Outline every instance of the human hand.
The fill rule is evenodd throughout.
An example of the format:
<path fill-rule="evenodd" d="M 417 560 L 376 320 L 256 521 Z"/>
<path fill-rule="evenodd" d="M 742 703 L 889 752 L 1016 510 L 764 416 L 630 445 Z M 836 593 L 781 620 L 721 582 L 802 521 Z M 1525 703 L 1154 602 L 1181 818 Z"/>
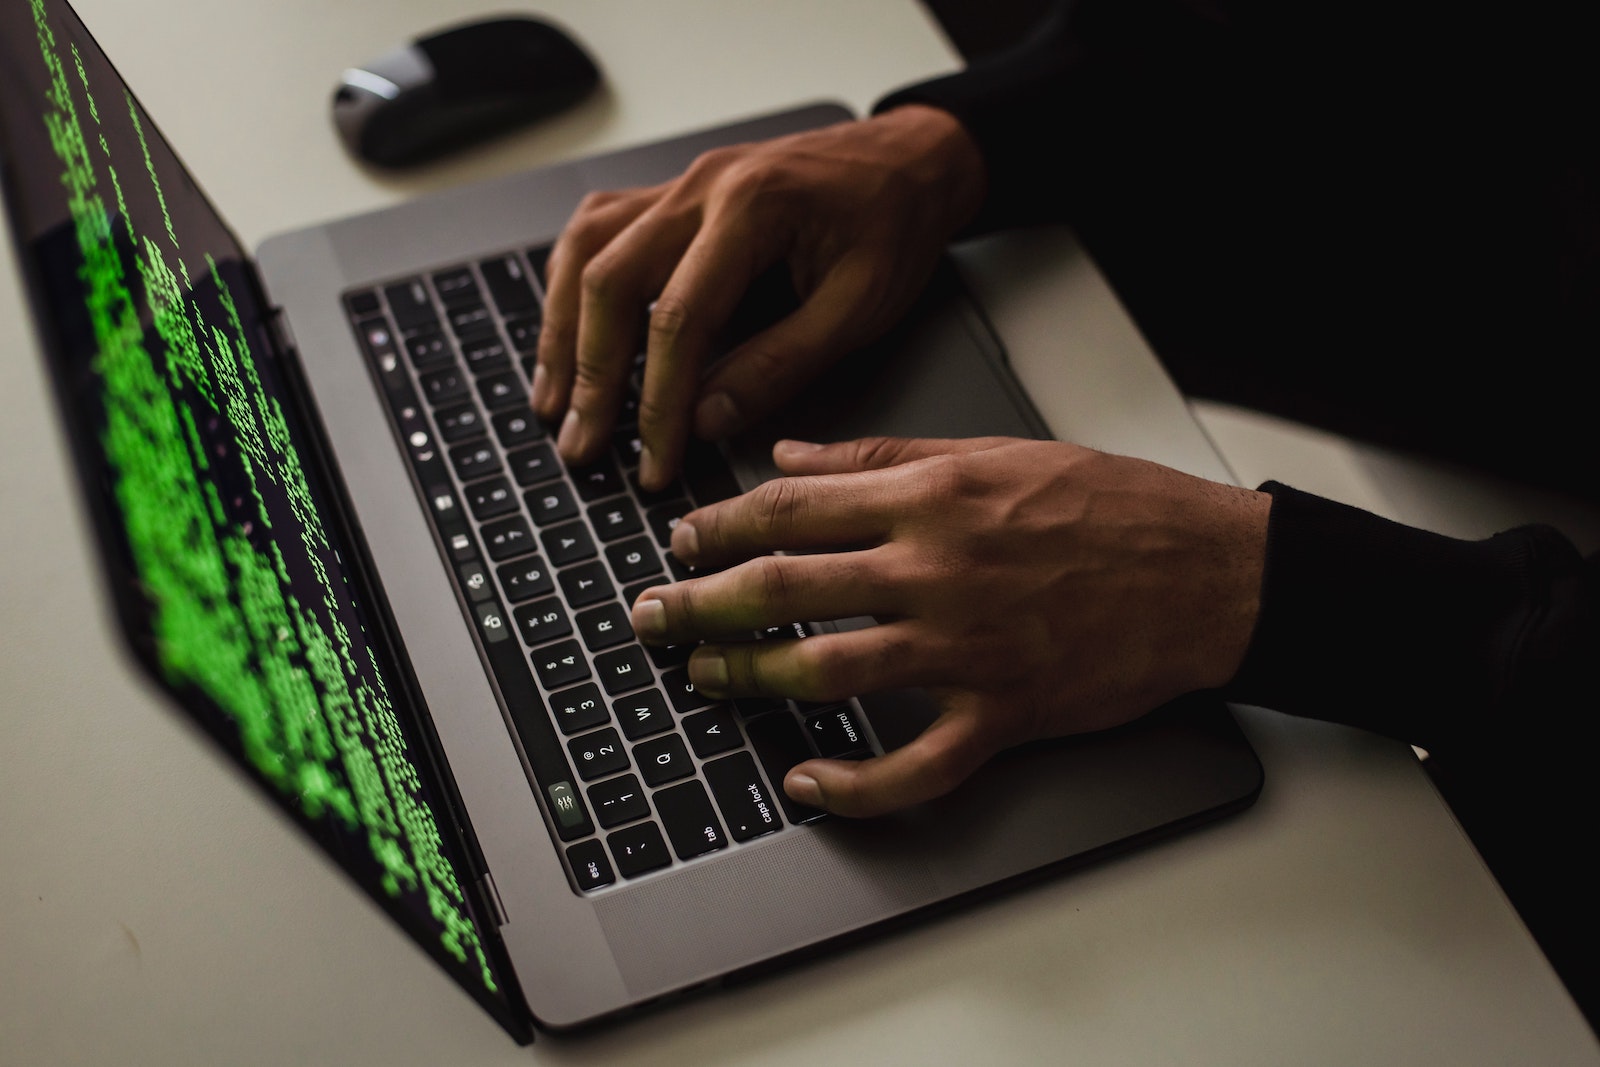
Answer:
<path fill-rule="evenodd" d="M 914 104 L 865 120 L 708 152 L 676 180 L 648 188 L 592 194 L 583 201 L 549 256 L 547 300 L 530 402 L 541 417 L 553 420 L 565 412 L 557 447 L 570 463 L 595 459 L 607 443 L 638 346 L 640 325 L 648 318 L 645 373 L 639 415 L 642 485 L 658 490 L 676 474 L 690 430 L 711 440 L 735 433 L 785 401 L 834 360 L 883 333 L 904 313 L 926 281 L 948 239 L 976 213 L 985 179 L 976 146 L 952 115 Z M 754 279 L 777 263 L 787 263 L 800 308 L 742 343 L 701 380 L 711 344 Z"/>
<path fill-rule="evenodd" d="M 1269 496 L 1204 480 L 1154 464 L 1062 443 L 990 438 L 958 441 L 873 439 L 823 446 L 780 441 L 773 456 L 787 476 L 686 516 L 673 533 L 672 552 L 689 565 L 730 569 L 642 593 L 631 613 L 634 629 L 646 642 L 670 644 L 709 639 L 689 660 L 690 681 L 706 696 L 773 695 L 823 702 L 898 687 L 927 687 L 939 700 L 941 715 L 918 739 L 884 756 L 860 762 L 812 760 L 791 769 L 783 786 L 795 800 L 845 815 L 872 815 L 947 793 L 998 751 L 1027 740 L 1102 729 L 1129 721 L 1183 693 L 1225 684 L 1242 663 L 1259 608 Z M 867 629 L 784 641 L 717 643 L 717 639 L 778 624 L 867 615 L 880 621 Z M 783 549 L 815 554 L 773 556 Z"/>

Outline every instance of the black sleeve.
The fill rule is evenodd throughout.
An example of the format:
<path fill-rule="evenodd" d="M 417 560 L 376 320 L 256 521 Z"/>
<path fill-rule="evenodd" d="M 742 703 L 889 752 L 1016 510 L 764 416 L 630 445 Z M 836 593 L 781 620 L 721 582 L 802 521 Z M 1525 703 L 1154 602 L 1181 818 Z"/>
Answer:
<path fill-rule="evenodd" d="M 1519 737 L 1555 745 L 1592 741 L 1600 705 L 1600 554 L 1585 561 L 1568 541 L 1547 526 L 1521 527 L 1481 541 L 1464 541 L 1418 530 L 1274 483 L 1261 487 L 1273 495 L 1261 615 L 1243 666 L 1224 694 L 1233 700 L 1367 728 L 1439 752 L 1482 751 Z"/>

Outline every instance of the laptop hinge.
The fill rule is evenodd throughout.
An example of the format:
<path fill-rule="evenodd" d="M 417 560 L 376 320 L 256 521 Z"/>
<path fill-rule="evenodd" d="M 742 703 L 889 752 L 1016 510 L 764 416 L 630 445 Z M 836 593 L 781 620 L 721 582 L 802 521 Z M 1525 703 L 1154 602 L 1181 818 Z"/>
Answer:
<path fill-rule="evenodd" d="M 484 871 L 478 878 L 478 885 L 481 897 L 487 902 L 489 909 L 493 914 L 496 927 L 504 927 L 509 923 L 503 904 L 492 876 L 488 871 Z"/>

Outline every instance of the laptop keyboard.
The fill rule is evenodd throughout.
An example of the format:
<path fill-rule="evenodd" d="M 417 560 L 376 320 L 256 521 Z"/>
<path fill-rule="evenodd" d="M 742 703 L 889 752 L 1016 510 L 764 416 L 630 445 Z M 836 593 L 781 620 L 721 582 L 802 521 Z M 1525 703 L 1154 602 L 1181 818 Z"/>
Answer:
<path fill-rule="evenodd" d="M 629 622 L 631 604 L 645 588 L 690 576 L 670 551 L 671 529 L 692 509 L 737 494 L 738 486 L 716 447 L 692 444 L 682 478 L 664 492 L 646 493 L 637 485 L 639 356 L 609 456 L 592 465 L 569 470 L 527 402 L 541 319 L 544 249 L 511 252 L 346 294 L 343 304 L 378 384 L 468 620 L 575 888 L 585 893 L 725 851 L 823 815 L 788 799 L 780 784 L 789 767 L 814 756 L 863 759 L 874 751 L 865 721 L 856 703 L 814 705 L 771 699 L 714 702 L 699 695 L 687 678 L 689 647 L 651 648 L 636 641 Z M 798 624 L 751 635 L 752 640 L 807 637 L 817 628 Z"/>

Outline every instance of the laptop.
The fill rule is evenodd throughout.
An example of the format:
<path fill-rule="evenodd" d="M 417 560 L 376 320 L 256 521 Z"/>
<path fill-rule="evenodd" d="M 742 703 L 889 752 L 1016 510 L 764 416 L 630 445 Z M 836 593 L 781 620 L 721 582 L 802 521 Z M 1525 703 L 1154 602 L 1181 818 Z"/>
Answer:
<path fill-rule="evenodd" d="M 836 105 L 811 106 L 466 188 L 270 239 L 253 258 L 241 247 L 64 0 L 31 0 L 0 13 L 0 147 L 6 204 L 44 360 L 50 365 L 117 620 L 137 664 L 290 819 L 516 1040 L 613 1019 L 680 994 L 744 979 L 943 909 L 1185 830 L 1250 805 L 1262 786 L 1261 766 L 1224 705 L 1205 694 L 1182 699 L 1123 729 L 1008 751 L 948 797 L 881 820 L 840 820 L 793 804 L 780 790 L 784 770 L 812 754 L 863 759 L 905 743 L 933 718 L 932 699 L 912 690 L 820 706 L 781 700 L 707 702 L 686 682 L 684 648 L 646 649 L 628 631 L 627 606 L 642 587 L 687 575 L 668 550 L 671 525 L 691 508 L 746 490 L 772 474 L 767 449 L 776 436 L 1046 434 L 980 311 L 946 267 L 901 328 L 845 362 L 770 425 L 727 447 L 699 446 L 677 486 L 641 493 L 627 414 L 605 461 L 568 471 L 526 406 L 529 361 L 542 307 L 542 257 L 586 190 L 663 181 L 711 146 L 777 135 L 847 118 Z M 871 620 L 799 620 L 750 640 L 794 640 Z"/>

